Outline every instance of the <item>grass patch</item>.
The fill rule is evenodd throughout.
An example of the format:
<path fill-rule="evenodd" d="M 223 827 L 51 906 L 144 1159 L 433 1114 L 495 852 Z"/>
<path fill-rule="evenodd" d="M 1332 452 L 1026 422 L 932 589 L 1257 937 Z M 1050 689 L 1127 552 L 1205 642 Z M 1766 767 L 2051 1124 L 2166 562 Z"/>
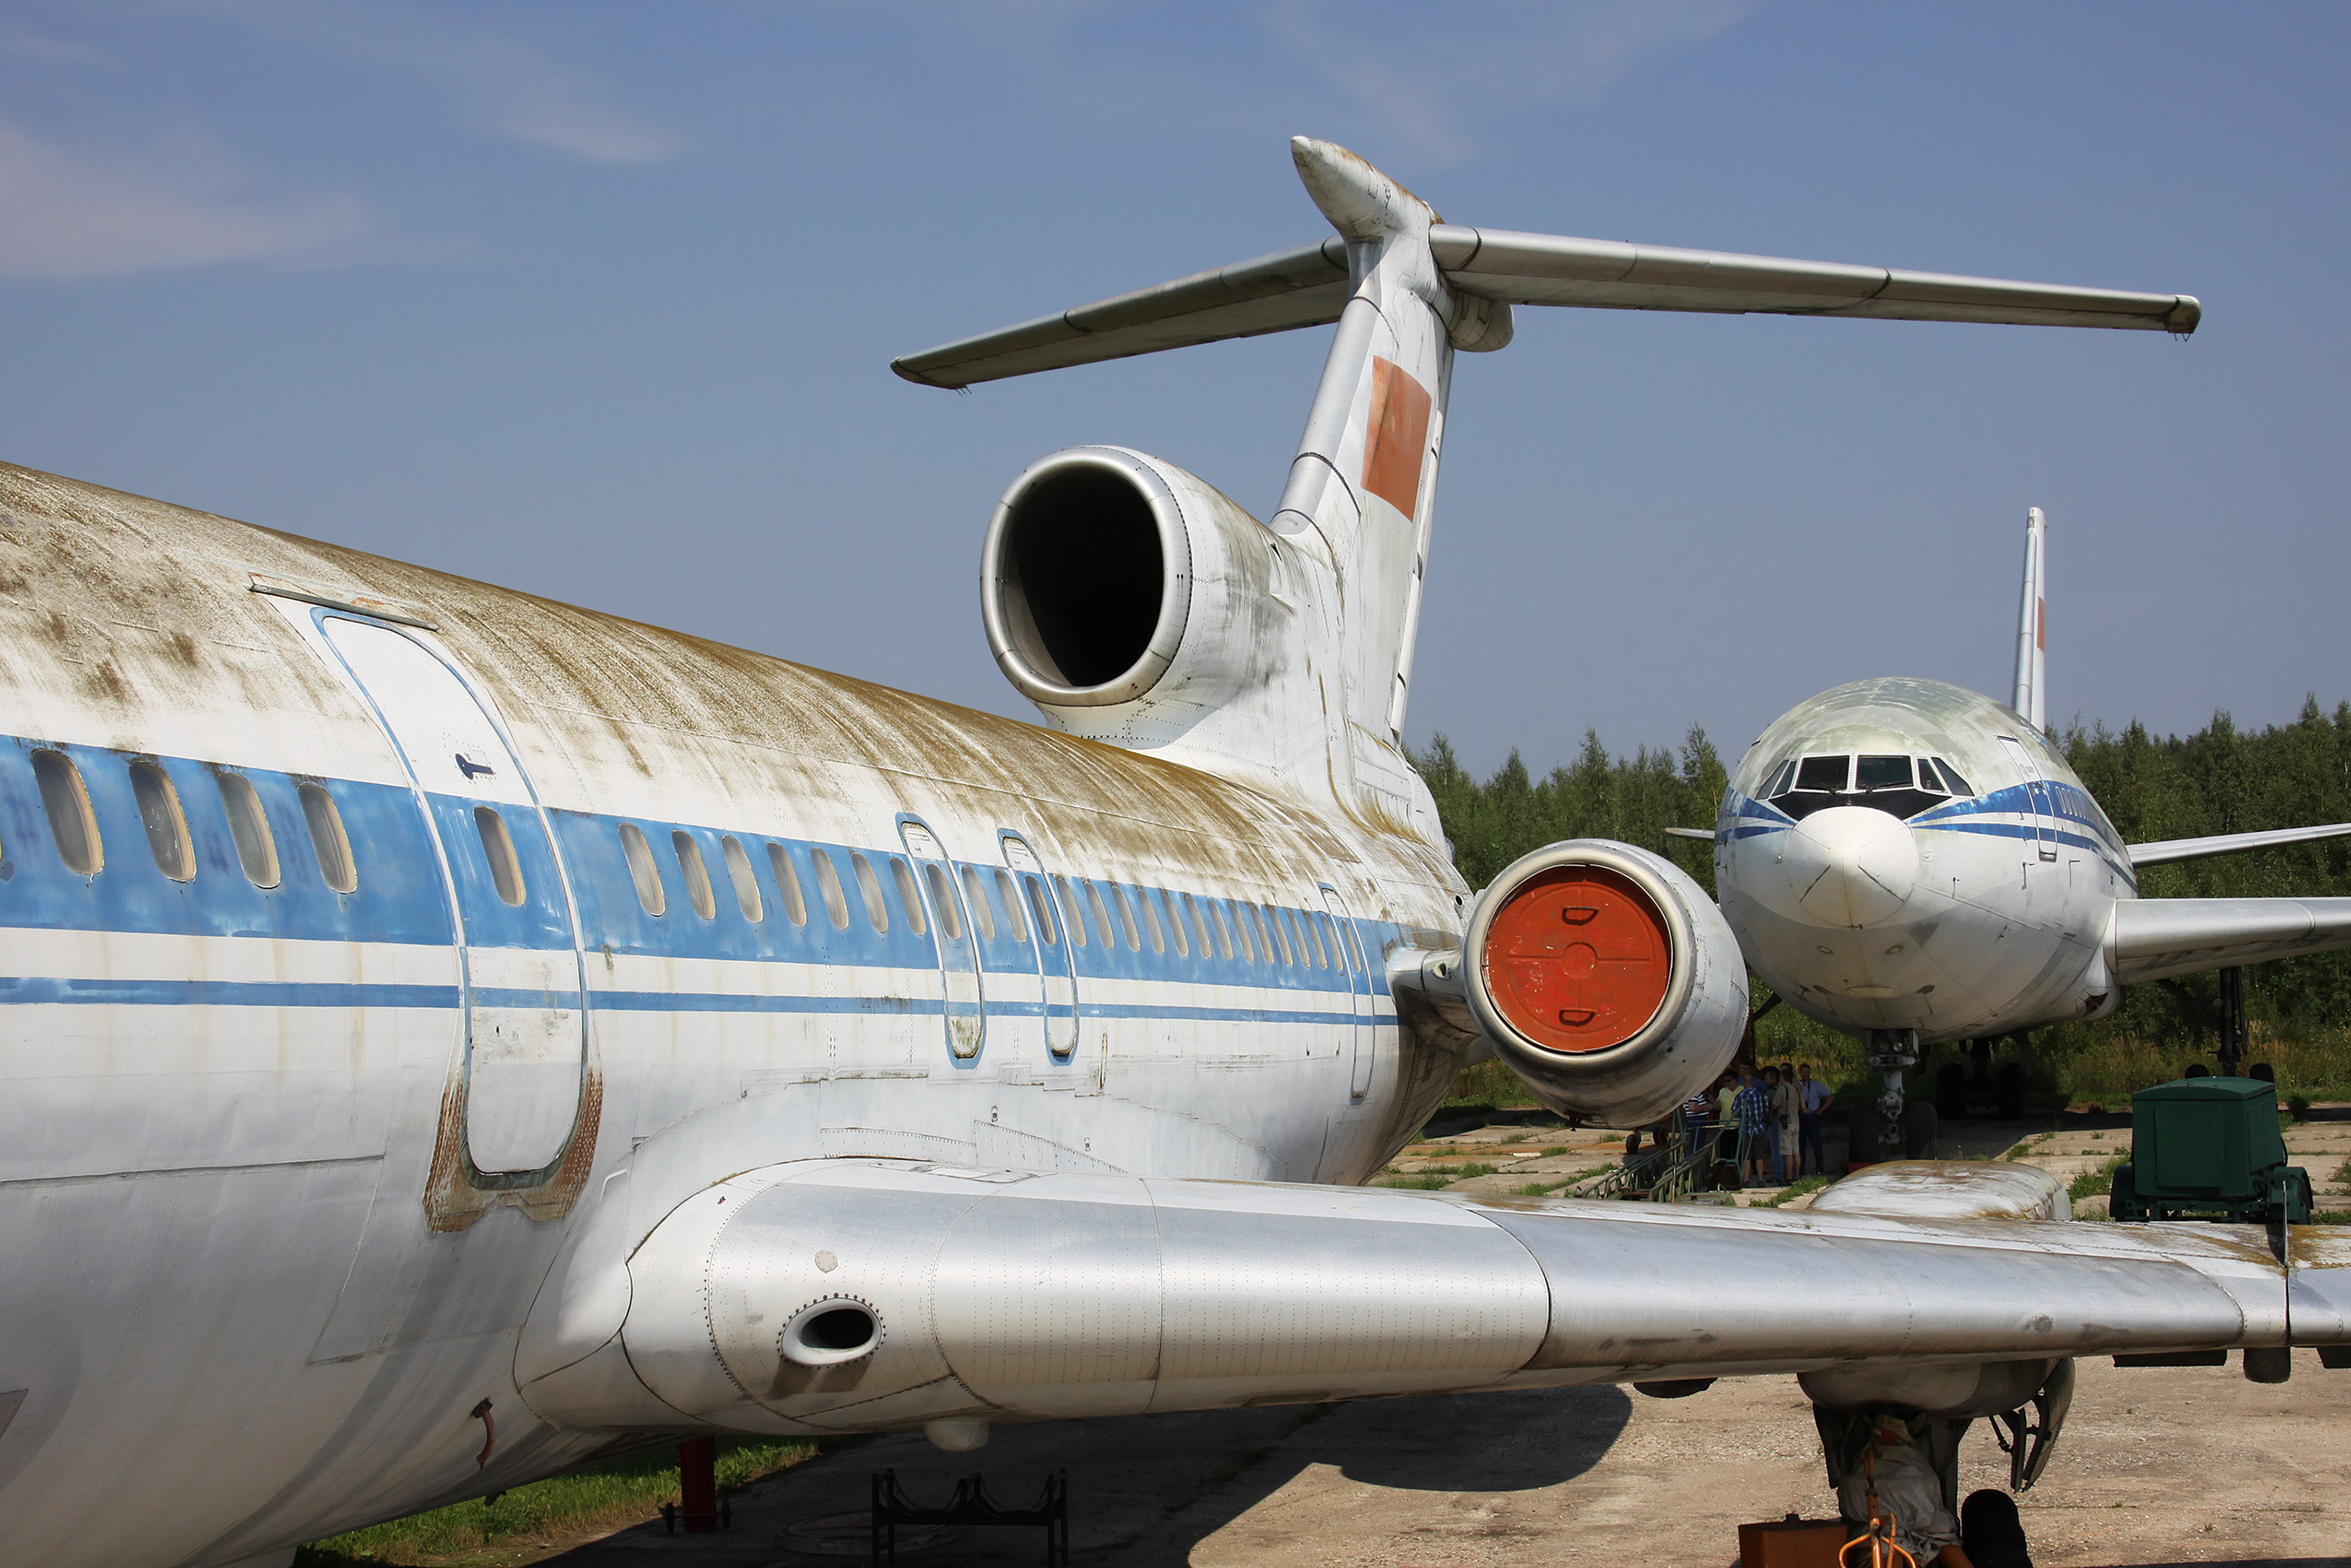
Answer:
<path fill-rule="evenodd" d="M 674 1447 L 600 1463 L 588 1469 L 509 1490 L 494 1501 L 476 1499 L 348 1532 L 299 1548 L 295 1568 L 373 1568 L 386 1564 L 431 1564 L 495 1547 L 549 1542 L 560 1536 L 653 1518 L 663 1503 L 679 1500 L 679 1468 Z M 775 1441 L 722 1437 L 718 1440 L 717 1478 L 722 1493 L 739 1490 L 757 1479 L 817 1456 L 821 1444 L 812 1441 Z"/>
<path fill-rule="evenodd" d="M 1779 1208 L 1798 1198 L 1823 1189 L 1832 1184 L 1832 1179 L 1824 1174 L 1814 1174 L 1800 1178 L 1772 1198 L 1756 1202 L 1748 1207 L 1767 1208 Z"/>
<path fill-rule="evenodd" d="M 2074 1179 L 2068 1189 L 2070 1198 L 2076 1202 L 2093 1196 L 2111 1193 L 2113 1173 L 2130 1159 L 2130 1153 L 2126 1150 L 2111 1157 L 2095 1169 L 2083 1172 Z"/>
<path fill-rule="evenodd" d="M 1384 1188 L 1426 1190 L 1438 1190 L 1449 1185 L 1454 1178 L 1444 1174 L 1420 1174 L 1416 1175 L 1384 1177 L 1374 1181 L 1372 1185 Z"/>
<path fill-rule="evenodd" d="M 2314 1210 L 2312 1223 L 2336 1225 L 2351 1224 L 2351 1210 Z"/>

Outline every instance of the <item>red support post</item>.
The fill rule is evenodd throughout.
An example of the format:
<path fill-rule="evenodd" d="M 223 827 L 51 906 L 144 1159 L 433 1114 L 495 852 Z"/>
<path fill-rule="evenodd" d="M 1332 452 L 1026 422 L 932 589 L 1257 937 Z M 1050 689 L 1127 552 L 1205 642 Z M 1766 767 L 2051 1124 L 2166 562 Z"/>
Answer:
<path fill-rule="evenodd" d="M 717 1532 L 719 1521 L 716 1472 L 716 1444 L 714 1437 L 683 1442 L 679 1447 L 681 1475 L 681 1514 L 685 1533 L 709 1533 Z"/>

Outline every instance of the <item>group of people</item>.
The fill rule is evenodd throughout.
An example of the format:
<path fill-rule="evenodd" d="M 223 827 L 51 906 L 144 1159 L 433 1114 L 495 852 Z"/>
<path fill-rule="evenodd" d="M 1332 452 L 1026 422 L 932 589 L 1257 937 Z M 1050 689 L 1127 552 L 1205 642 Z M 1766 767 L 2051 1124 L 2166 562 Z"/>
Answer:
<path fill-rule="evenodd" d="M 1822 1115 L 1834 1097 L 1830 1085 L 1812 1075 L 1809 1064 L 1757 1066 L 1742 1060 L 1712 1091 L 1694 1095 L 1682 1109 L 1694 1140 L 1708 1122 L 1719 1128 L 1721 1157 L 1735 1163 L 1743 1186 L 1784 1185 L 1804 1175 L 1824 1173 L 1826 1164 L 1822 1137 Z"/>

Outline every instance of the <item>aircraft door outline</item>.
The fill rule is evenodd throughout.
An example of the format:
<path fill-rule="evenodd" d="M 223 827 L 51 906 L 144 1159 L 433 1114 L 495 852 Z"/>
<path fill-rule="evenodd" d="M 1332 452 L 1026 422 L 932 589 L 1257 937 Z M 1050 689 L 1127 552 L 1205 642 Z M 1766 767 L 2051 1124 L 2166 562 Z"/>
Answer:
<path fill-rule="evenodd" d="M 2039 859 L 2046 863 L 2057 860 L 2053 792 L 2029 751 L 2017 738 L 2003 734 L 1997 737 L 2009 754 L 2010 759 L 2022 775 L 2034 816 Z"/>
<path fill-rule="evenodd" d="M 573 1147 L 585 1111 L 588 1069 L 586 982 L 576 904 L 550 824 L 513 742 L 474 686 L 445 655 L 390 623 L 321 607 L 311 615 L 324 647 L 338 661 L 392 746 L 432 836 L 455 928 L 463 1023 L 461 1152 L 467 1182 L 478 1189 L 529 1188 L 551 1179 Z M 552 867 L 551 905 L 533 898 L 526 861 Z M 487 877 L 459 873 L 466 837 L 476 838 Z M 531 935 L 559 938 L 562 946 L 531 944 Z"/>
<path fill-rule="evenodd" d="M 942 977 L 945 1043 L 952 1056 L 961 1063 L 977 1058 L 984 1045 L 986 1023 L 983 982 L 969 910 L 964 903 L 953 866 L 936 836 L 916 816 L 901 813 L 898 820 L 901 840 L 914 866 L 919 896 L 926 907 Z"/>
<path fill-rule="evenodd" d="M 1336 955 L 1348 973 L 1351 1007 L 1353 1015 L 1349 1099 L 1361 1101 L 1369 1091 L 1375 1058 L 1375 1021 L 1368 984 L 1370 970 L 1356 929 L 1337 890 L 1329 884 L 1319 884 L 1322 898 L 1336 926 L 1340 952 Z"/>
<path fill-rule="evenodd" d="M 1028 907 L 1027 916 L 1037 938 L 1033 946 L 1040 978 L 1042 1033 L 1051 1060 L 1066 1065 L 1074 1055 L 1081 1040 L 1081 1022 L 1069 919 L 1060 905 L 1039 857 L 1020 835 L 1009 829 L 999 832 L 999 844 L 1007 867 L 1012 871 Z M 1053 929 L 1043 929 L 1049 917 Z"/>

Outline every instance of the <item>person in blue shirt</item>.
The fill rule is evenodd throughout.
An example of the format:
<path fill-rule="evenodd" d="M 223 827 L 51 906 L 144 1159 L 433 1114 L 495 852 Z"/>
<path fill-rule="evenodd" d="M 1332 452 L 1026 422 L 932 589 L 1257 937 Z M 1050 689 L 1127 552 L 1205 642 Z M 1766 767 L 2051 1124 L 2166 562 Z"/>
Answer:
<path fill-rule="evenodd" d="M 1808 1063 L 1799 1063 L 1797 1066 L 1798 1090 L 1801 1108 L 1800 1129 L 1800 1159 L 1802 1168 L 1800 1173 L 1822 1173 L 1826 1170 L 1822 1134 L 1823 1113 L 1834 1099 L 1834 1092 L 1824 1081 L 1813 1077 Z"/>

